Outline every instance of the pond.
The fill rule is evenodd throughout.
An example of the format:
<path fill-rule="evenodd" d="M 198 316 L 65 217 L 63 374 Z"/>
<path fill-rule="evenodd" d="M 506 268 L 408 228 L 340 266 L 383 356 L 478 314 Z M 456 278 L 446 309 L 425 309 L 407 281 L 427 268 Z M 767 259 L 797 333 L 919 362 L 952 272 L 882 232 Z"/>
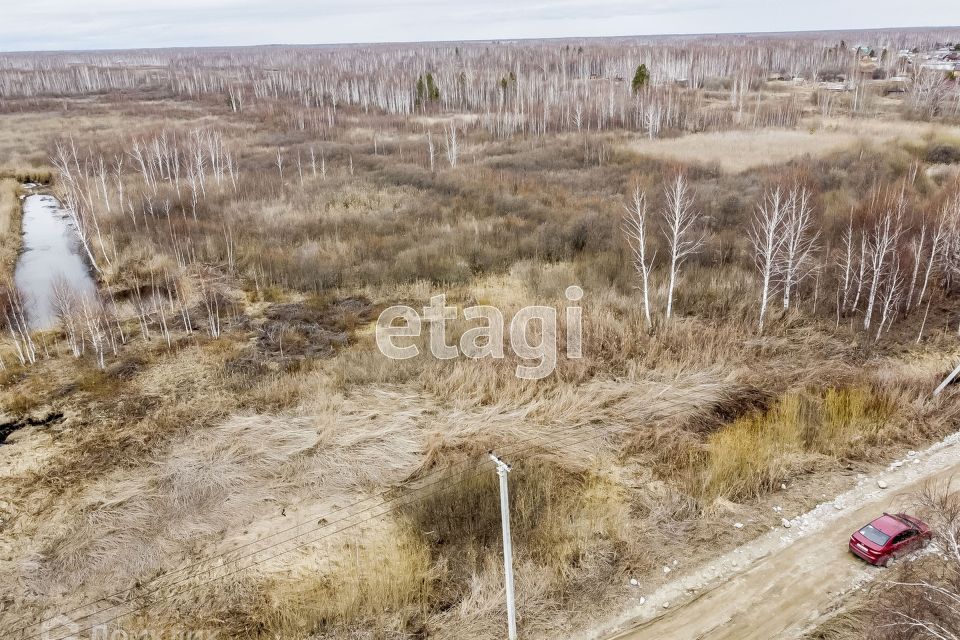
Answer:
<path fill-rule="evenodd" d="M 55 288 L 65 286 L 75 294 L 84 296 L 96 294 L 96 285 L 89 266 L 83 256 L 77 232 L 66 211 L 54 196 L 43 194 L 30 194 L 23 200 L 23 247 L 15 268 L 15 284 L 25 296 L 27 319 L 31 329 L 48 329 L 56 324 L 57 318 L 53 295 Z"/>

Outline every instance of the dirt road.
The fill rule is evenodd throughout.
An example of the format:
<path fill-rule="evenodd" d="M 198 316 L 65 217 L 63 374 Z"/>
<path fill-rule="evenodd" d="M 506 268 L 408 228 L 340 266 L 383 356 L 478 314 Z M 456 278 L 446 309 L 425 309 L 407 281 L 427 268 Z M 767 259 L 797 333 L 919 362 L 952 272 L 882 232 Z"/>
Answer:
<path fill-rule="evenodd" d="M 790 522 L 790 527 L 774 530 L 708 564 L 665 585 L 645 597 L 645 601 L 613 623 L 585 637 L 609 640 L 748 640 L 797 638 L 839 605 L 843 594 L 881 575 L 883 570 L 866 565 L 847 552 L 847 540 L 854 530 L 882 512 L 897 510 L 920 485 L 931 479 L 951 482 L 954 489 L 960 489 L 960 436 L 954 435 L 924 452 L 909 456 L 870 478 L 862 478 L 856 488 Z M 887 483 L 889 488 L 879 489 L 878 480 Z"/>

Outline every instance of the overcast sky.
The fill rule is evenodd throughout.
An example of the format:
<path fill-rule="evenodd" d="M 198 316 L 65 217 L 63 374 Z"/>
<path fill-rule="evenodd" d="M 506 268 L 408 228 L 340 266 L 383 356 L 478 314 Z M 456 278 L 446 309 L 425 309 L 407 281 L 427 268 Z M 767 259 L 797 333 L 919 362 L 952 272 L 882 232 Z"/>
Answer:
<path fill-rule="evenodd" d="M 0 51 L 232 45 L 531 38 L 548 37 L 778 31 L 960 25 L 959 0 L 874 0 L 870 1 L 832 0 L 463 0 L 456 2 L 432 0 L 135 0 L 0 0 Z"/>

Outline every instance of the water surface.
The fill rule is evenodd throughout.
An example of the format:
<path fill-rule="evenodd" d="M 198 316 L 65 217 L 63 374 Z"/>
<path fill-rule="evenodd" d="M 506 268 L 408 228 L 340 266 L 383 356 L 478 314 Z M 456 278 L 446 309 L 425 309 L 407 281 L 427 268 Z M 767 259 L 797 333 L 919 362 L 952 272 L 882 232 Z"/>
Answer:
<path fill-rule="evenodd" d="M 57 283 L 64 283 L 77 295 L 94 295 L 97 289 L 87 262 L 84 258 L 76 230 L 59 201 L 51 195 L 33 194 L 26 197 L 23 202 L 23 247 L 15 269 L 15 283 L 25 295 L 28 323 L 32 329 L 46 329 L 56 325 L 56 314 L 52 295 Z"/>

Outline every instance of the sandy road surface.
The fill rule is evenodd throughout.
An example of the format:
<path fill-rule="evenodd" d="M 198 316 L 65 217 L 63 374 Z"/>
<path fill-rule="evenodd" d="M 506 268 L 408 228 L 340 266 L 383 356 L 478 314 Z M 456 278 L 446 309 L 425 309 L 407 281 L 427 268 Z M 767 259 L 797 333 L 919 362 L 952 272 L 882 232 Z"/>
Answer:
<path fill-rule="evenodd" d="M 951 482 L 953 489 L 960 489 L 960 435 L 955 434 L 924 452 L 909 456 L 871 477 L 861 479 L 854 489 L 789 522 L 791 527 L 779 528 L 656 590 L 645 597 L 645 602 L 604 628 L 584 636 L 609 640 L 732 640 L 793 638 L 808 630 L 839 604 L 842 594 L 881 575 L 884 570 L 866 565 L 847 552 L 847 540 L 854 530 L 881 513 L 901 507 L 909 495 L 929 479 Z M 877 480 L 888 482 L 889 488 L 879 490 Z"/>

